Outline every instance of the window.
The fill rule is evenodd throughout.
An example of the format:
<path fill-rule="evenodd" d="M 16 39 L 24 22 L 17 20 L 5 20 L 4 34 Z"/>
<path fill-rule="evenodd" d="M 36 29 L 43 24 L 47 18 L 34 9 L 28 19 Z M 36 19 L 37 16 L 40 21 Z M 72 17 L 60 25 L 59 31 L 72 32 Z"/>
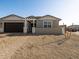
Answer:
<path fill-rule="evenodd" d="M 47 28 L 47 22 L 44 22 L 44 28 Z"/>
<path fill-rule="evenodd" d="M 51 22 L 48 22 L 48 28 L 51 28 Z"/>
<path fill-rule="evenodd" d="M 51 22 L 45 21 L 44 22 L 44 28 L 51 28 Z"/>

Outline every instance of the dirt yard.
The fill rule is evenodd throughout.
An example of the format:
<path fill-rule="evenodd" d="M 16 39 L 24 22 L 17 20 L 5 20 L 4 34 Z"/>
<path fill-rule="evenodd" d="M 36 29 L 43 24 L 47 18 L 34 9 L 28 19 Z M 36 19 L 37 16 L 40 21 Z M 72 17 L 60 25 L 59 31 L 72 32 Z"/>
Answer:
<path fill-rule="evenodd" d="M 9 33 L 5 34 L 0 34 L 0 59 L 79 59 L 79 35 L 73 34 L 72 34 L 70 39 L 65 39 L 64 35 L 57 35 L 59 36 L 55 35 L 30 35 L 16 34 L 12 34 Z"/>

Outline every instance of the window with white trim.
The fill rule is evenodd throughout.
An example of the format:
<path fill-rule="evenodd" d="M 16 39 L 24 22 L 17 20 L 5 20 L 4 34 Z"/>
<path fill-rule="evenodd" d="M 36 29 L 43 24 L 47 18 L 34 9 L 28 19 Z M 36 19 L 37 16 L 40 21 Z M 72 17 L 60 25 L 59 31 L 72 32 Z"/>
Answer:
<path fill-rule="evenodd" d="M 44 28 L 51 28 L 51 22 L 49 21 L 44 21 Z"/>

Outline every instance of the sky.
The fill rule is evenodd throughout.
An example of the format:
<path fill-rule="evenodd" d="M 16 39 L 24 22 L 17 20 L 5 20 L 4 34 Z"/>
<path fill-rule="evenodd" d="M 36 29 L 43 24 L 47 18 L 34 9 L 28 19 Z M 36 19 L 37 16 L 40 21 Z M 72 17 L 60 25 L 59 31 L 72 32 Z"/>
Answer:
<path fill-rule="evenodd" d="M 75 25 L 79 25 L 79 0 L 0 0 L 0 17 L 7 16 L 5 15 L 15 14 L 21 16 L 26 17 L 31 15 L 38 16 L 50 15 L 55 16 L 62 19 L 60 22 L 60 25 L 64 24 L 63 23 L 67 25 L 72 25 L 72 23 Z"/>

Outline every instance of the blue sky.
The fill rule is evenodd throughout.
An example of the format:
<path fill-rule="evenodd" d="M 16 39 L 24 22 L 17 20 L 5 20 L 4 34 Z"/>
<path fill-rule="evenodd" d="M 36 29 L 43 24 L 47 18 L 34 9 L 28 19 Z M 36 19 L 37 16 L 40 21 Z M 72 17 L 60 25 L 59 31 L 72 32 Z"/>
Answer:
<path fill-rule="evenodd" d="M 65 23 L 67 25 L 71 25 L 72 23 L 77 24 L 79 24 L 79 0 L 0 0 L 0 17 L 2 17 L 10 14 L 14 14 L 26 17 L 27 16 L 33 15 L 38 16 L 49 15 L 47 14 L 52 15 L 58 17 L 62 19 L 62 21 L 60 21 L 60 25 L 61 24 Z"/>

